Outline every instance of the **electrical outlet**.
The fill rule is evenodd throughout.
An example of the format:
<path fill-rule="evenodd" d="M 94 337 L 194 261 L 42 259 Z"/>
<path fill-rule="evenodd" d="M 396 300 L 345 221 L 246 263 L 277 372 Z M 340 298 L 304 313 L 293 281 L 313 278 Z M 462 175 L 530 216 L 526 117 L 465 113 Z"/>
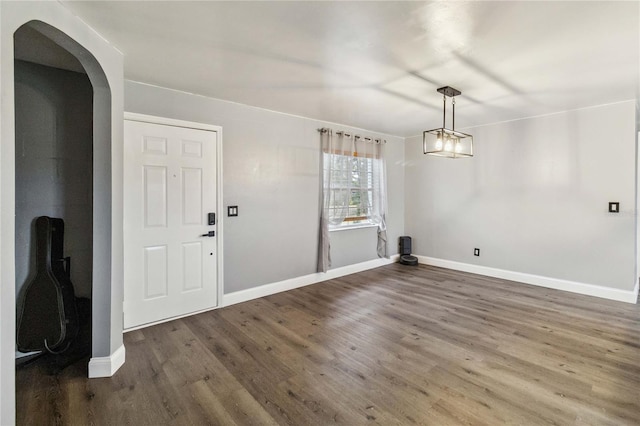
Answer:
<path fill-rule="evenodd" d="M 619 202 L 609 202 L 609 209 L 608 211 L 612 213 L 619 213 Z"/>
<path fill-rule="evenodd" d="M 480 256 L 480 249 L 478 248 L 474 248 L 474 256 Z"/>
<path fill-rule="evenodd" d="M 233 217 L 238 216 L 238 206 L 228 206 L 228 215 L 229 217 Z"/>

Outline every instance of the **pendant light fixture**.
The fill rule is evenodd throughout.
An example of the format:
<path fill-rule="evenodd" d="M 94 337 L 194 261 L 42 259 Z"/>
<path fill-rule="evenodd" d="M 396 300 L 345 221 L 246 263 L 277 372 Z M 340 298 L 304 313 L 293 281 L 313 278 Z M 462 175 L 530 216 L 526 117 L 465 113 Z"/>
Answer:
<path fill-rule="evenodd" d="M 443 123 L 441 128 L 425 131 L 423 133 L 423 150 L 424 154 L 436 156 L 452 158 L 473 157 L 473 139 L 472 135 L 455 131 L 455 96 L 461 95 L 460 91 L 448 86 L 437 88 L 438 92 L 443 94 Z M 447 97 L 452 97 L 452 109 L 453 113 L 452 124 L 452 129 L 446 128 L 446 101 Z"/>

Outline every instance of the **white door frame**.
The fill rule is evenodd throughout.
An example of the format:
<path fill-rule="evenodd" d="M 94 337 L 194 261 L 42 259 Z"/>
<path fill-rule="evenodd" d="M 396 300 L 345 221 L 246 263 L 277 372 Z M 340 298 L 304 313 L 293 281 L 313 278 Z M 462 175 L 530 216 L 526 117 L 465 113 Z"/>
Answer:
<path fill-rule="evenodd" d="M 223 260 L 224 254 L 223 245 L 224 232 L 223 225 L 224 221 L 223 194 L 223 161 L 222 150 L 223 140 L 222 127 L 208 124 L 168 118 L 129 112 L 124 112 L 124 119 L 126 120 L 194 129 L 209 131 L 213 131 L 217 132 L 216 155 L 216 231 L 217 291 L 217 302 L 216 306 L 205 310 L 187 314 L 187 316 L 219 308 L 221 305 L 224 292 L 224 264 Z M 159 321 L 123 330 L 126 332 L 179 318 L 178 316 Z M 130 219 L 125 216 L 124 220 L 125 224 Z M 124 285 L 127 286 L 127 277 L 126 275 Z"/>

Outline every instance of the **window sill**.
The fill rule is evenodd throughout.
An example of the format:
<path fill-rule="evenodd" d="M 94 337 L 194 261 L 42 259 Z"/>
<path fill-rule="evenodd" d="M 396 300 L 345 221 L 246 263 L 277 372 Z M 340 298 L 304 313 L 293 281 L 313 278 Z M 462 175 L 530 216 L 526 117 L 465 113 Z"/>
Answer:
<path fill-rule="evenodd" d="M 378 227 L 378 225 L 369 223 L 367 224 L 363 224 L 345 225 L 331 228 L 330 226 L 329 231 L 329 232 L 342 231 L 358 229 L 367 228 Z"/>

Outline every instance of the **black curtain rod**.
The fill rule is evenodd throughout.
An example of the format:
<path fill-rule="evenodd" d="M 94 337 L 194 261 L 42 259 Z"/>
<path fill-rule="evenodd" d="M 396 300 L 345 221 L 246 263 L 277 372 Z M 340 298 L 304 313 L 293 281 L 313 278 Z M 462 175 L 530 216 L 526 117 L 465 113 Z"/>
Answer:
<path fill-rule="evenodd" d="M 378 138 L 373 139 L 368 137 L 364 137 L 360 135 L 355 134 L 354 136 L 350 133 L 345 132 L 341 131 L 336 131 L 336 134 L 341 135 L 343 135 L 347 137 L 352 137 L 352 136 L 356 139 L 363 139 L 366 141 L 374 141 L 378 143 L 387 143 L 386 139 L 382 139 Z M 327 128 L 318 128 L 317 131 L 321 133 L 326 133 L 332 130 L 333 129 Z"/>

